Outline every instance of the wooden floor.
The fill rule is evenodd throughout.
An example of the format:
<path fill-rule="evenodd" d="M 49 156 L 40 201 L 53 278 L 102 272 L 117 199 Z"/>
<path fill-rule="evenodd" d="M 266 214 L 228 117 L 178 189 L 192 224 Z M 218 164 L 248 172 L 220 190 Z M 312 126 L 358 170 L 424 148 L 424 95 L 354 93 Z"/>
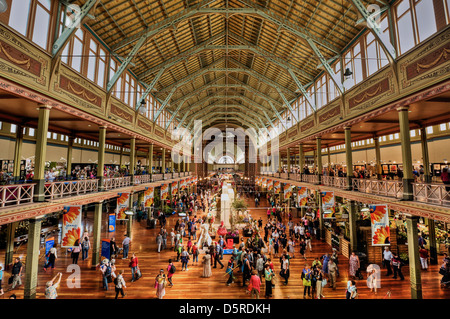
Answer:
<path fill-rule="evenodd" d="M 146 229 L 144 223 L 135 222 L 133 226 L 132 241 L 130 252 L 136 252 L 143 275 L 140 280 L 131 283 L 131 273 L 127 260 L 117 259 L 117 269 L 125 270 L 125 279 L 127 283 L 126 298 L 146 299 L 155 298 L 154 279 L 161 267 L 166 270 L 169 258 L 176 259 L 176 253 L 169 249 L 158 253 L 156 249 L 155 235 L 159 229 Z M 242 286 L 242 276 L 238 272 L 236 283 L 226 287 L 225 269 L 213 269 L 213 275 L 209 278 L 202 278 L 202 265 L 194 265 L 190 262 L 188 271 L 181 271 L 181 262 L 179 262 L 173 280 L 174 286 L 166 289 L 165 299 L 249 299 L 250 297 Z M 81 261 L 81 255 L 78 263 L 81 268 L 81 288 L 68 288 L 66 282 L 70 274 L 67 270 L 67 266 L 72 262 L 70 255 L 66 255 L 60 248 L 55 270 L 43 271 L 43 256 L 39 268 L 38 279 L 37 298 L 44 298 L 44 284 L 58 272 L 63 272 L 63 279 L 58 290 L 58 299 L 91 299 L 114 298 L 115 294 L 113 287 L 106 291 L 101 288 L 101 276 L 100 271 L 91 269 L 91 260 Z M 396 280 L 386 276 L 383 269 L 381 284 L 378 294 L 370 293 L 365 280 L 358 280 L 357 285 L 360 299 L 379 299 L 388 298 L 387 293 L 390 292 L 390 299 L 410 299 L 409 268 L 404 266 L 403 270 L 405 281 Z M 277 284 L 273 292 L 273 298 L 280 299 L 294 299 L 303 298 L 303 288 L 300 277 L 300 273 L 306 261 L 297 257 L 291 261 L 291 273 L 288 285 Z M 439 283 L 438 265 L 434 265 L 427 271 L 422 271 L 423 297 L 429 299 L 450 299 L 450 289 L 441 289 Z M 325 298 L 336 299 L 344 299 L 348 276 L 348 260 L 340 254 L 339 259 L 340 274 L 336 290 L 326 287 L 324 291 Z M 324 242 L 313 240 L 313 252 L 307 252 L 307 262 L 311 264 L 315 257 L 331 252 L 331 248 Z M 5 293 L 1 298 L 7 298 L 14 292 L 18 298 L 23 298 L 23 285 L 12 291 L 7 291 L 7 279 L 10 275 L 6 273 L 3 280 L 3 286 Z M 266 220 L 266 208 L 254 208 L 250 209 L 253 218 Z M 93 212 L 89 212 L 87 218 L 82 221 L 88 228 L 92 237 Z M 116 237 L 121 243 L 122 236 L 126 230 L 126 225 L 117 225 Z M 178 218 L 174 216 L 167 219 L 167 229 L 170 230 Z M 107 238 L 112 235 L 107 233 L 107 221 L 103 221 L 102 238 Z M 26 253 L 25 245 L 14 255 L 24 258 Z M 274 262 L 276 273 L 280 271 L 280 264 L 277 257 Z M 223 262 L 226 266 L 229 256 L 225 255 Z M 264 295 L 264 285 L 261 287 L 261 299 Z M 443 256 L 439 256 L 440 263 Z M 250 205 L 254 200 L 249 200 Z M 4 252 L 0 251 L 2 257 Z"/>

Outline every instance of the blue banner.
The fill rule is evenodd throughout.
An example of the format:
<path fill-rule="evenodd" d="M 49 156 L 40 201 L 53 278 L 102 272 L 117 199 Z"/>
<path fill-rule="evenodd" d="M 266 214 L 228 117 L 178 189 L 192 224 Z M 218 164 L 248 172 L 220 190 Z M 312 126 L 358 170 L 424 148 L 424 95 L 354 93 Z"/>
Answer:
<path fill-rule="evenodd" d="M 45 240 L 45 255 L 47 255 L 47 254 L 54 245 L 54 237 L 50 237 Z"/>
<path fill-rule="evenodd" d="M 102 260 L 106 258 L 109 259 L 110 259 L 110 240 L 108 239 L 103 239 L 101 245 L 101 258 Z"/>
<path fill-rule="evenodd" d="M 109 224 L 108 231 L 111 232 L 115 232 L 116 226 L 116 215 L 114 214 L 109 214 Z"/>

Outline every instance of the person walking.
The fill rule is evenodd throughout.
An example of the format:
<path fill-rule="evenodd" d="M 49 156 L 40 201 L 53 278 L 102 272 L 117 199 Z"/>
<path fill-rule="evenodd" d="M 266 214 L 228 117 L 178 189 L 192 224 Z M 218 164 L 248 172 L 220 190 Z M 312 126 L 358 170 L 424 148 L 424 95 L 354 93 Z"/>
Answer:
<path fill-rule="evenodd" d="M 360 266 L 360 262 L 359 258 L 356 254 L 353 250 L 349 259 L 349 273 L 350 277 L 354 279 L 358 270 L 359 270 Z"/>
<path fill-rule="evenodd" d="M 127 236 L 129 235 L 127 234 L 124 235 L 124 240 L 122 241 L 123 253 L 123 258 L 121 259 L 128 259 L 128 255 L 129 249 L 131 243 L 131 239 Z"/>
<path fill-rule="evenodd" d="M 50 267 L 52 268 L 50 269 L 54 269 L 56 260 L 57 259 L 57 255 L 56 244 L 54 244 L 52 248 L 51 248 L 47 254 L 48 260 L 48 261 L 44 267 L 44 271 L 47 271 L 47 268 Z"/>
<path fill-rule="evenodd" d="M 112 269 L 109 263 L 109 259 L 105 259 L 102 262 L 101 266 L 100 264 L 100 270 L 102 274 L 102 288 L 106 290 L 107 292 L 108 288 L 108 283 L 112 281 L 111 278 L 112 273 Z"/>
<path fill-rule="evenodd" d="M 91 246 L 90 241 L 88 236 L 84 236 L 86 237 L 83 237 L 82 246 L 82 259 L 83 261 L 87 259 L 88 257 L 88 252 Z"/>
<path fill-rule="evenodd" d="M 207 250 L 205 255 L 202 260 L 203 266 L 203 276 L 204 278 L 208 278 L 211 277 L 212 273 L 211 268 L 211 256 Z"/>
<path fill-rule="evenodd" d="M 13 290 L 18 284 L 18 286 L 22 285 L 21 276 L 22 276 L 23 266 L 19 257 L 17 257 L 12 267 L 12 275 L 13 279 L 11 289 L 9 290 Z"/>
<path fill-rule="evenodd" d="M 77 264 L 80 252 L 82 248 L 81 244 L 80 243 L 79 239 L 77 239 L 74 244 L 74 246 L 72 250 L 72 262 L 73 264 Z"/>
<path fill-rule="evenodd" d="M 194 266 L 196 261 L 198 265 L 198 255 L 199 253 L 197 243 L 196 241 L 192 247 L 193 264 Z"/>
<path fill-rule="evenodd" d="M 160 269 L 160 273 L 156 276 L 155 281 L 155 283 L 156 295 L 158 299 L 163 299 L 163 298 L 165 295 L 166 280 L 166 276 L 163 269 Z"/>
<path fill-rule="evenodd" d="M 300 247 L 300 253 L 305 260 L 307 260 L 306 255 L 305 257 L 306 246 L 307 246 L 304 238 L 301 238 L 299 245 Z"/>
<path fill-rule="evenodd" d="M 397 277 L 397 273 L 400 278 L 400 280 L 404 280 L 404 277 L 401 270 L 402 264 L 401 260 L 400 259 L 397 254 L 395 254 L 392 259 L 391 262 L 393 269 L 393 274 L 394 272 L 393 279 L 396 279 Z"/>
<path fill-rule="evenodd" d="M 322 268 L 321 270 L 320 266 L 316 266 L 318 267 L 313 267 L 313 275 L 315 279 L 316 288 L 315 290 L 317 299 L 321 299 L 324 298 L 323 291 L 323 280 L 325 279 L 323 273 Z"/>
<path fill-rule="evenodd" d="M 62 273 L 58 273 L 52 280 L 47 282 L 46 284 L 45 293 L 45 298 L 48 299 L 56 299 L 57 297 L 57 289 L 59 286 L 61 281 L 62 275 Z"/>
<path fill-rule="evenodd" d="M 422 270 L 428 270 L 428 259 L 429 255 L 428 251 L 425 247 L 421 247 L 419 250 L 420 259 L 421 263 L 421 266 Z"/>
<path fill-rule="evenodd" d="M 169 282 L 168 286 L 173 287 L 173 283 L 172 278 L 173 277 L 175 272 L 176 272 L 176 268 L 174 264 L 173 263 L 172 259 L 169 259 L 169 263 L 167 269 L 168 273 L 167 278 Z"/>
<path fill-rule="evenodd" d="M 123 270 L 120 270 L 118 275 L 114 280 L 115 288 L 116 296 L 115 294 L 115 299 L 118 299 L 119 292 L 121 295 L 123 299 L 126 295 L 124 292 L 123 288 L 127 288 L 126 285 L 125 281 L 123 277 Z"/>
<path fill-rule="evenodd" d="M 261 280 L 256 269 L 252 271 L 252 274 L 249 283 L 249 288 L 251 288 L 251 291 L 250 291 L 252 299 L 259 299 L 260 290 Z"/>
<path fill-rule="evenodd" d="M 337 266 L 335 262 L 331 259 L 329 259 L 327 268 L 328 272 L 329 282 L 330 287 L 334 290 L 336 289 L 336 278 Z"/>
<path fill-rule="evenodd" d="M 132 253 L 132 257 L 130 258 L 129 267 L 131 268 L 132 278 L 131 282 L 133 282 L 137 280 L 138 279 L 136 275 L 136 274 L 138 267 L 138 259 L 135 254 L 136 253 Z"/>
<path fill-rule="evenodd" d="M 181 256 L 182 270 L 181 268 L 182 272 L 184 268 L 185 271 L 188 271 L 188 267 L 189 255 L 188 251 L 183 247 L 182 249 Z"/>
<path fill-rule="evenodd" d="M 310 269 L 308 264 L 305 264 L 305 266 L 303 270 L 302 271 L 301 277 L 304 288 L 304 289 L 303 299 L 306 299 L 306 293 L 308 293 L 308 297 L 312 298 L 311 297 L 311 289 L 312 273 L 311 269 Z"/>
<path fill-rule="evenodd" d="M 0 296 L 3 295 L 4 295 L 4 291 L 2 285 L 3 274 L 4 274 L 3 268 L 4 267 L 0 266 Z"/>
<path fill-rule="evenodd" d="M 265 297 L 268 298 L 272 297 L 272 281 L 274 277 L 274 273 L 269 264 L 266 264 L 265 267 L 264 275 L 265 281 Z"/>
<path fill-rule="evenodd" d="M 156 238 L 157 248 L 157 252 L 160 253 L 161 249 L 162 241 L 162 237 L 160 233 L 159 232 Z"/>
<path fill-rule="evenodd" d="M 118 253 L 118 248 L 115 239 L 115 237 L 112 237 L 110 240 L 110 258 L 116 258 Z"/>
<path fill-rule="evenodd" d="M 357 289 L 356 284 L 354 280 L 350 281 L 348 281 L 347 286 L 346 295 L 346 299 L 357 299 L 358 297 Z"/>
<path fill-rule="evenodd" d="M 217 268 L 217 264 L 218 262 L 221 266 L 221 270 L 222 268 L 223 270 L 224 266 L 220 259 L 221 257 L 222 251 L 223 253 L 223 248 L 218 243 L 214 243 L 215 247 L 214 248 L 214 268 Z"/>
<path fill-rule="evenodd" d="M 385 247 L 385 249 L 383 252 L 383 266 L 387 269 L 387 273 L 386 276 L 390 276 L 392 273 L 391 262 L 393 255 L 391 251 L 390 251 L 388 247 Z"/>

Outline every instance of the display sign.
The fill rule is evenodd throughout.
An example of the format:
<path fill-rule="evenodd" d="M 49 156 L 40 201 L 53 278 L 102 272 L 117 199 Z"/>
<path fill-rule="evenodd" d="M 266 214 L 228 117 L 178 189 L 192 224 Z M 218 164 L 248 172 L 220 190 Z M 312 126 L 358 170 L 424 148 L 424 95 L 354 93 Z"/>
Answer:
<path fill-rule="evenodd" d="M 298 187 L 297 195 L 298 197 L 298 203 L 300 207 L 305 207 L 307 203 L 308 196 L 308 192 L 306 187 Z"/>
<path fill-rule="evenodd" d="M 290 184 L 286 183 L 284 187 L 284 198 L 286 199 L 290 199 L 292 195 L 292 186 Z"/>
<path fill-rule="evenodd" d="M 389 217 L 387 205 L 369 205 L 370 213 L 371 224 L 372 234 L 372 246 L 379 246 L 390 245 L 390 234 Z"/>
<path fill-rule="evenodd" d="M 110 259 L 110 240 L 108 239 L 102 239 L 101 246 L 101 260 L 105 259 Z"/>
<path fill-rule="evenodd" d="M 161 184 L 161 200 L 167 200 L 168 196 L 169 188 L 169 184 Z"/>
<path fill-rule="evenodd" d="M 127 218 L 125 211 L 128 209 L 130 197 L 130 193 L 118 193 L 119 197 L 117 199 L 116 216 L 116 220 L 126 220 Z"/>
<path fill-rule="evenodd" d="M 73 248 L 76 240 L 81 238 L 81 218 L 82 208 L 81 204 L 76 206 L 64 206 L 63 213 L 62 241 L 61 248 Z"/>
<path fill-rule="evenodd" d="M 232 249 L 234 246 L 234 240 L 232 238 L 228 238 L 230 239 L 227 239 L 227 247 L 228 249 Z"/>
<path fill-rule="evenodd" d="M 154 187 L 147 187 L 144 191 L 144 206 L 145 208 L 149 208 L 153 205 L 154 201 Z"/>
<path fill-rule="evenodd" d="M 47 254 L 54 245 L 55 242 L 54 237 L 50 237 L 45 240 L 45 256 L 47 256 Z"/>
<path fill-rule="evenodd" d="M 109 214 L 108 223 L 108 232 L 115 232 L 116 226 L 116 215 L 114 214 Z"/>

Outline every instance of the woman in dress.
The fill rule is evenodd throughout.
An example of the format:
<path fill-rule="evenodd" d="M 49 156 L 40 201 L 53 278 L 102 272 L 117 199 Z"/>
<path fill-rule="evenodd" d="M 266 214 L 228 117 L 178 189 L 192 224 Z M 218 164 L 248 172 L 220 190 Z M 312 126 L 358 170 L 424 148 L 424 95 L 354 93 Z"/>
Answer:
<path fill-rule="evenodd" d="M 292 258 L 296 257 L 295 256 L 295 252 L 294 250 L 295 246 L 295 242 L 293 238 L 292 238 L 290 239 L 289 239 L 288 243 L 289 253 L 292 254 Z"/>
<path fill-rule="evenodd" d="M 360 263 L 359 258 L 355 253 L 354 251 L 353 251 L 349 259 L 349 274 L 351 277 L 355 277 L 356 273 L 360 267 Z"/>
<path fill-rule="evenodd" d="M 203 262 L 202 260 L 203 266 L 203 277 L 207 278 L 211 277 L 212 273 L 211 268 L 211 255 L 207 251 L 205 255 L 203 258 Z"/>
<path fill-rule="evenodd" d="M 156 276 L 155 281 L 155 283 L 156 295 L 158 299 L 163 299 L 164 295 L 165 295 L 166 277 L 162 268 L 160 271 L 160 274 Z"/>
<path fill-rule="evenodd" d="M 264 276 L 266 285 L 264 286 L 266 287 L 265 292 L 265 297 L 267 298 L 272 297 L 272 280 L 274 276 L 274 274 L 269 264 L 266 264 L 265 267 Z"/>

